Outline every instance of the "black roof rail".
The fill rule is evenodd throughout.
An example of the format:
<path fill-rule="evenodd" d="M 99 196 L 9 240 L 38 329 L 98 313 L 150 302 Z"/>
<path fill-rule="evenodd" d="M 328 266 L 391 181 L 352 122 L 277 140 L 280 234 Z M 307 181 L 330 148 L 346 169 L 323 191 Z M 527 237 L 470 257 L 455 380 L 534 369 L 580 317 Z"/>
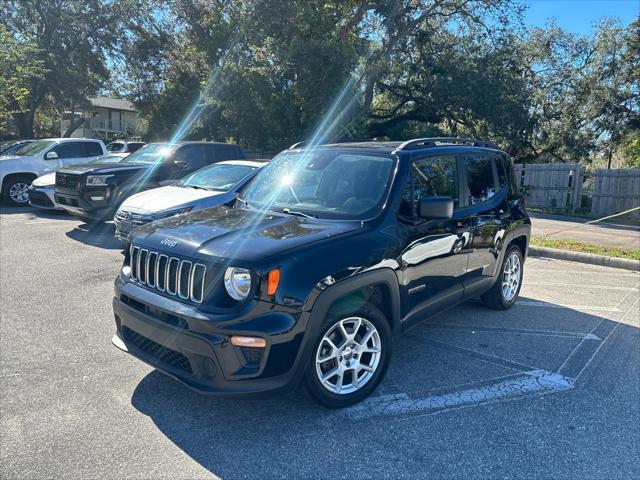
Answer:
<path fill-rule="evenodd" d="M 431 137 L 427 138 L 422 138 L 409 140 L 400 144 L 397 150 L 409 150 L 417 148 L 443 146 L 464 145 L 488 148 L 498 149 L 498 147 L 495 143 L 491 142 L 468 138 L 450 137 Z"/>

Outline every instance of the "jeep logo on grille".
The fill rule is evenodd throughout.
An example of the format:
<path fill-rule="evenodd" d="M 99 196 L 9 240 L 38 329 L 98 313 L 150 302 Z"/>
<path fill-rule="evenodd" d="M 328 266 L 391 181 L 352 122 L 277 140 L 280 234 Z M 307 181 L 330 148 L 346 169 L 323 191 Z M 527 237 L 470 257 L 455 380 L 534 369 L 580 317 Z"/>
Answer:
<path fill-rule="evenodd" d="M 161 241 L 161 245 L 171 248 L 175 247 L 178 243 L 177 241 L 165 238 Z"/>

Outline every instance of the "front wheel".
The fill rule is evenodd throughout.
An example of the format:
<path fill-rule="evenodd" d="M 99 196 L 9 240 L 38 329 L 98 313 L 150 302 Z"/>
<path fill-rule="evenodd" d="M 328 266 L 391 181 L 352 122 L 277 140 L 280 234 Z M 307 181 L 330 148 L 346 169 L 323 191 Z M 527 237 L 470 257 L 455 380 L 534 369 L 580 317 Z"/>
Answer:
<path fill-rule="evenodd" d="M 28 189 L 32 181 L 30 177 L 22 176 L 16 176 L 6 181 L 5 182 L 3 195 L 6 202 L 11 206 L 27 206 L 29 199 Z"/>
<path fill-rule="evenodd" d="M 325 322 L 313 351 L 313 356 L 306 372 L 306 382 L 309 392 L 320 404 L 332 408 L 343 408 L 359 402 L 372 393 L 383 378 L 387 368 L 391 353 L 391 330 L 385 316 L 376 308 L 371 305 L 365 305 L 355 312 L 338 317 L 329 317 Z"/>
<path fill-rule="evenodd" d="M 490 290 L 481 296 L 483 303 L 490 308 L 498 310 L 505 310 L 511 307 L 516 301 L 518 297 L 522 283 L 523 273 L 523 257 L 519 247 L 515 245 L 511 245 L 508 249 L 503 260 L 501 271 L 495 284 Z"/>

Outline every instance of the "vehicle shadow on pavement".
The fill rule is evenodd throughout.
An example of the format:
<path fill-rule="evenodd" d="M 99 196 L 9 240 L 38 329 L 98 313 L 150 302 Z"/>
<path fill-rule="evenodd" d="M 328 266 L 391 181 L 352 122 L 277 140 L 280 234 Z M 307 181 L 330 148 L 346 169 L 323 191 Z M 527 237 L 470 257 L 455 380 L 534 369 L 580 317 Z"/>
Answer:
<path fill-rule="evenodd" d="M 589 366 L 616 330 L 615 341 L 623 345 L 624 354 L 616 348 L 615 364 L 632 361 L 639 334 L 638 327 L 628 324 L 637 304 L 632 297 L 625 306 L 596 314 L 530 298 L 522 298 L 508 313 L 489 310 L 474 301 L 467 302 L 410 330 L 395 340 L 393 357 L 387 376 L 373 396 L 360 404 L 343 410 L 331 410 L 318 406 L 300 388 L 288 396 L 257 400 L 208 397 L 197 393 L 157 371 L 150 372 L 138 385 L 131 399 L 133 407 L 150 418 L 164 435 L 203 467 L 220 477 L 265 476 L 270 472 L 280 476 L 343 477 L 353 465 L 352 447 L 357 447 L 360 462 L 366 458 L 369 475 L 389 475 L 389 464 L 403 458 L 403 474 L 411 477 L 432 474 L 439 477 L 458 474 L 456 465 L 445 458 L 432 457 L 428 464 L 418 463 L 424 451 L 436 450 L 442 442 L 443 431 L 432 430 L 431 423 L 445 419 L 449 444 L 457 445 L 468 441 L 464 408 L 528 398 L 581 388 L 592 389 L 592 383 L 617 385 L 617 376 Z M 493 453 L 477 446 L 483 443 L 479 438 L 473 450 L 459 453 L 477 458 L 466 465 L 478 465 L 478 472 L 467 472 L 472 476 L 486 474 L 480 468 Z M 503 447 L 515 459 L 526 461 L 526 453 L 507 439 Z M 427 422 L 400 421 L 449 411 L 450 415 L 433 417 Z M 499 422 L 495 407 L 483 422 Z M 576 395 L 558 401 L 578 402 L 581 395 Z M 523 417 L 537 413 L 520 408 Z M 523 432 L 513 431 L 513 438 L 521 436 Z M 588 381 L 579 379 L 586 372 Z M 495 465 L 497 477 L 501 466 Z M 605 376 L 595 381 L 594 375 Z"/>
<path fill-rule="evenodd" d="M 125 247 L 125 243 L 115 237 L 115 227 L 112 222 L 106 223 L 97 223 L 81 223 L 72 230 L 66 233 L 67 237 L 73 240 L 81 242 L 88 245 L 104 249 L 121 250 Z"/>

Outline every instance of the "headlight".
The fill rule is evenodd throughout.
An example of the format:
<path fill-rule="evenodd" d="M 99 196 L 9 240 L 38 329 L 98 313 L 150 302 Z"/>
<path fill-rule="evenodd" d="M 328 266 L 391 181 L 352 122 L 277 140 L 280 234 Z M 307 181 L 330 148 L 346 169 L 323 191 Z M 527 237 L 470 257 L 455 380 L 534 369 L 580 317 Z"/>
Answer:
<path fill-rule="evenodd" d="M 224 276 L 224 282 L 227 293 L 234 299 L 240 301 L 245 300 L 249 295 L 251 288 L 251 275 L 249 270 L 242 268 L 230 267 L 226 269 Z"/>
<path fill-rule="evenodd" d="M 86 185 L 91 186 L 106 186 L 107 184 L 107 180 L 112 177 L 114 176 L 112 175 L 88 175 L 86 181 Z"/>

